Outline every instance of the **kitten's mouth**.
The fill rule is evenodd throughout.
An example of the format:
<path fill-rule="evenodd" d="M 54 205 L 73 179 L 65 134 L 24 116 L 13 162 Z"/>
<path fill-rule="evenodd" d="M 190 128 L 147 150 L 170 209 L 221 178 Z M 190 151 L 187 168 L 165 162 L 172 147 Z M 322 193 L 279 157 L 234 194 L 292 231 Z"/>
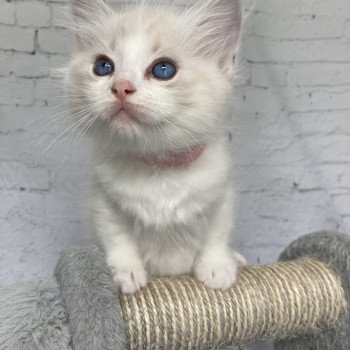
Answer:
<path fill-rule="evenodd" d="M 118 120 L 125 123 L 132 123 L 134 122 L 139 123 L 139 120 L 131 113 L 124 107 L 122 107 L 116 111 L 111 117 L 112 120 Z"/>

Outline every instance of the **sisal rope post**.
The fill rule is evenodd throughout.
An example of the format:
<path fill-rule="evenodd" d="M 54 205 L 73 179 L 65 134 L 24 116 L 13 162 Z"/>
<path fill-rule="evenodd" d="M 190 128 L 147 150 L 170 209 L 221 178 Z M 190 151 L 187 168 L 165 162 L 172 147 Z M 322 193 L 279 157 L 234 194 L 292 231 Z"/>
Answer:
<path fill-rule="evenodd" d="M 319 261 L 307 258 L 257 267 L 247 267 L 242 269 L 233 288 L 225 292 L 208 289 L 201 283 L 190 277 L 152 279 L 146 288 L 133 295 L 119 295 L 130 350 L 167 350 L 214 349 L 222 346 L 246 344 L 255 340 L 269 338 L 277 339 L 288 338 L 301 334 L 316 332 L 328 327 L 336 326 L 346 307 L 345 297 L 339 277 L 326 265 Z"/>

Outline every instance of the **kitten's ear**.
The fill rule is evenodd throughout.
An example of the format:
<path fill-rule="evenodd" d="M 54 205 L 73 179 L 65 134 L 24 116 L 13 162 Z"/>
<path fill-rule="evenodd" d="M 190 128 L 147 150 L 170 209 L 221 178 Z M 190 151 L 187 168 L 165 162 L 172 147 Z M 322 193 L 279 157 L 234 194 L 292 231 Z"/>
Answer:
<path fill-rule="evenodd" d="M 89 43 L 84 43 L 88 38 L 87 32 L 97 23 L 103 23 L 104 20 L 107 19 L 111 11 L 111 9 L 104 0 L 71 0 L 71 10 L 73 17 L 73 22 L 72 27 L 76 32 L 79 44 L 83 46 Z"/>
<path fill-rule="evenodd" d="M 206 0 L 203 4 L 194 10 L 191 10 L 191 21 L 195 26 L 193 36 L 195 48 L 197 53 L 217 60 L 222 68 L 230 75 L 232 74 L 237 45 L 240 33 L 242 18 L 242 10 L 240 0 Z"/>
<path fill-rule="evenodd" d="M 109 7 L 104 0 L 71 0 L 71 8 L 73 16 L 73 19 L 79 23 L 83 24 L 84 23 L 88 25 L 95 21 L 99 17 L 103 17 L 107 16 L 110 11 Z"/>

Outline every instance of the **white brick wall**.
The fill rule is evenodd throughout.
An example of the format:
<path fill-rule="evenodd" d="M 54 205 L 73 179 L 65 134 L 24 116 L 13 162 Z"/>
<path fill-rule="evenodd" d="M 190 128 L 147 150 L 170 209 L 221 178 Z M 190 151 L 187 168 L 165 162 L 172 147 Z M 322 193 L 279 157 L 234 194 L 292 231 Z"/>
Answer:
<path fill-rule="evenodd" d="M 35 32 L 34 28 L 28 28 L 18 27 L 14 25 L 0 25 L 0 30 L 1 34 L 0 39 L 0 47 L 5 50 L 13 50 L 27 52 L 33 52 L 34 48 L 34 40 Z"/>
<path fill-rule="evenodd" d="M 50 26 L 51 12 L 49 4 L 44 2 L 34 2 L 26 1 L 24 2 L 19 2 L 16 7 L 16 11 L 17 23 L 18 26 L 29 27 L 43 27 Z"/>
<path fill-rule="evenodd" d="M 274 261 L 282 249 L 299 234 L 322 228 L 350 231 L 350 0 L 246 0 L 245 7 L 250 13 L 246 20 L 239 80 L 242 84 L 236 88 L 237 104 L 233 125 L 234 131 L 234 153 L 237 165 L 238 196 L 236 242 L 251 263 Z M 53 107 L 62 102 L 56 97 L 60 94 L 59 83 L 46 68 L 63 66 L 72 45 L 72 38 L 62 26 L 62 7 L 66 5 L 66 0 L 0 0 L 0 283 L 10 283 L 39 276 L 51 276 L 59 251 L 70 244 L 82 244 L 83 193 L 88 187 L 89 149 L 86 141 L 76 149 L 74 139 L 67 151 L 67 142 L 60 143 L 44 156 L 43 151 L 57 135 L 57 130 L 48 119 L 59 112 Z M 59 123 L 60 115 L 52 119 Z"/>
<path fill-rule="evenodd" d="M 4 24 L 8 24 L 11 25 L 15 24 L 15 5 L 11 3 L 3 1 L 3 2 L 0 3 L 0 23 Z"/>

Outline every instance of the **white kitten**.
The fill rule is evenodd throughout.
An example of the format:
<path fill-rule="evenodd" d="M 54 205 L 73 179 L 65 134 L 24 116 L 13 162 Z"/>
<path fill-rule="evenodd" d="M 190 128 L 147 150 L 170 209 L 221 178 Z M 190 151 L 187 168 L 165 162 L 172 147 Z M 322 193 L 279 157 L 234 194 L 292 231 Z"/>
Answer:
<path fill-rule="evenodd" d="M 113 10 L 101 0 L 71 0 L 74 19 L 73 28 L 77 34 L 79 49 L 74 55 L 66 73 L 66 83 L 72 97 L 71 102 L 77 125 L 82 124 L 91 131 L 96 149 L 94 194 L 92 218 L 96 234 L 105 252 L 117 285 L 126 293 L 135 292 L 146 284 L 148 275 L 156 276 L 194 273 L 197 278 L 209 287 L 227 289 L 234 283 L 238 264 L 245 260 L 229 248 L 229 237 L 233 226 L 234 196 L 232 188 L 232 168 L 227 131 L 230 122 L 234 58 L 241 21 L 241 8 L 238 0 L 209 0 L 204 4 L 185 8 L 180 6 L 142 5 L 117 10 Z"/>

